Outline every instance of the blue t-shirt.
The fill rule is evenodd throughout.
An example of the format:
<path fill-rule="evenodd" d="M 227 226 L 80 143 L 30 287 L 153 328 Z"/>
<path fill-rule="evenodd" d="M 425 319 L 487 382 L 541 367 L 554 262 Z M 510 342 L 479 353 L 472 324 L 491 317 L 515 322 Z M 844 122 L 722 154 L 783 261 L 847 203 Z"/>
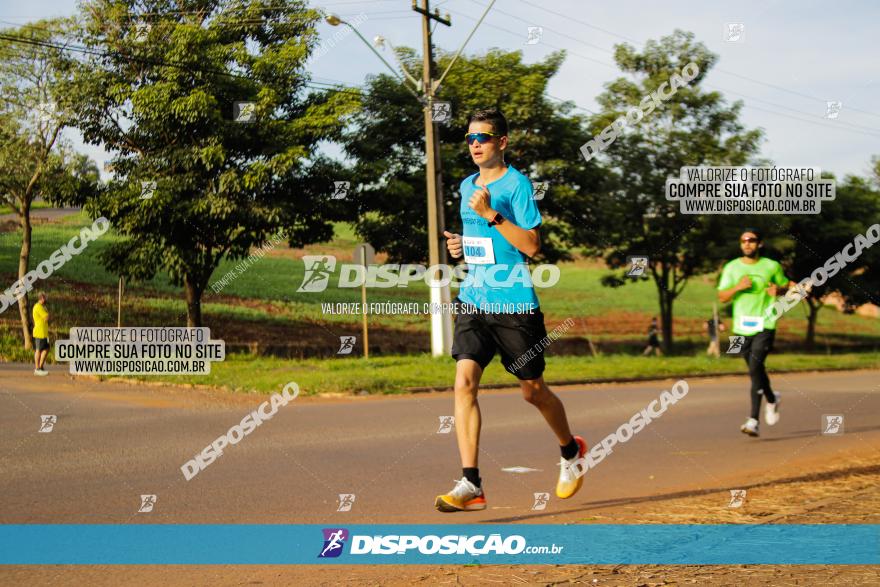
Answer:
<path fill-rule="evenodd" d="M 526 256 L 507 241 L 497 228 L 488 226 L 488 221 L 477 214 L 468 205 L 471 196 L 481 188 L 475 183 L 480 173 L 476 173 L 464 180 L 460 187 L 461 200 L 460 209 L 463 226 L 463 251 L 468 268 L 468 277 L 461 285 L 458 297 L 461 301 L 475 306 L 482 311 L 497 313 L 520 313 L 538 309 L 539 305 L 532 283 Z M 542 219 L 535 200 L 531 180 L 509 165 L 504 175 L 486 186 L 490 195 L 490 207 L 500 213 L 505 219 L 526 230 L 540 226 Z"/>

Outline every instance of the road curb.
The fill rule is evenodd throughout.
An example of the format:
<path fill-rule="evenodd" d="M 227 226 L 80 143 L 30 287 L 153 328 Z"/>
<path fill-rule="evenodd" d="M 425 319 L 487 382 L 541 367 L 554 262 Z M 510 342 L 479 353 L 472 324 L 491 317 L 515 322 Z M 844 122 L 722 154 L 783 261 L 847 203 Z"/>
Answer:
<path fill-rule="evenodd" d="M 682 379 L 707 378 L 727 376 L 747 376 L 748 372 L 740 371 L 725 371 L 719 372 L 692 374 L 672 374 L 661 376 L 627 377 L 593 378 L 574 380 L 554 380 L 546 382 L 548 386 L 582 385 L 616 383 L 631 383 L 653 381 L 662 381 L 670 379 Z M 871 370 L 870 368 L 861 367 L 849 368 L 844 367 L 840 368 L 816 369 L 773 369 L 770 374 L 777 373 L 783 374 L 790 373 L 814 373 Z M 428 386 L 420 387 L 403 388 L 408 393 L 423 393 L 453 391 L 453 386 Z M 497 389 L 514 388 L 517 386 L 506 383 L 486 384 L 480 383 L 480 389 Z"/>

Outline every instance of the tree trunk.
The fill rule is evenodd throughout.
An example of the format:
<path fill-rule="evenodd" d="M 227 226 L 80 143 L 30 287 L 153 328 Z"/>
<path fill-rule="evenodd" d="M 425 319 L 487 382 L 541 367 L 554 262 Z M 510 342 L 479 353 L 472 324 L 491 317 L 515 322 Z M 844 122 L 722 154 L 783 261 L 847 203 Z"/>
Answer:
<path fill-rule="evenodd" d="M 815 345 L 815 329 L 818 313 L 822 306 L 821 301 L 811 299 L 808 297 L 806 301 L 809 308 L 807 332 L 805 341 L 807 349 L 810 350 L 814 349 Z"/>
<path fill-rule="evenodd" d="M 673 326 L 672 322 L 673 314 L 672 309 L 675 296 L 669 285 L 670 269 L 666 265 L 661 263 L 659 274 L 655 268 L 651 268 L 658 293 L 658 301 L 660 310 L 662 339 L 661 346 L 664 354 L 670 354 L 673 348 Z"/>
<path fill-rule="evenodd" d="M 661 316 L 662 342 L 661 344 L 664 354 L 671 354 L 673 347 L 673 314 L 672 309 L 674 299 L 670 293 L 666 290 L 661 289 L 659 293 L 659 301 Z"/>
<path fill-rule="evenodd" d="M 184 282 L 186 290 L 187 314 L 187 327 L 202 327 L 201 300 L 204 287 L 200 284 L 192 276 L 188 275 L 184 277 Z"/>
<path fill-rule="evenodd" d="M 20 222 L 22 229 L 22 242 L 19 261 L 18 274 L 19 281 L 23 278 L 28 270 L 31 247 L 32 231 L 30 216 L 30 203 L 29 198 L 25 198 L 21 209 L 22 213 L 20 218 Z M 24 345 L 25 350 L 33 350 L 33 345 L 32 332 L 30 326 L 30 321 L 29 302 L 27 293 L 18 300 Z"/>

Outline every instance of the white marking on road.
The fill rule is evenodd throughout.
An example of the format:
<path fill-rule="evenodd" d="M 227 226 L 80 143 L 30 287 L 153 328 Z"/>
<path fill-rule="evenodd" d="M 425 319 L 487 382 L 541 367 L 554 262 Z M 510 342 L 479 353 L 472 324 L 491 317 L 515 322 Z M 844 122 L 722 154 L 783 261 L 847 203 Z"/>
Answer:
<path fill-rule="evenodd" d="M 508 467 L 500 469 L 504 472 L 517 473 L 539 472 L 542 470 L 524 467 L 516 466 L 514 467 Z"/>

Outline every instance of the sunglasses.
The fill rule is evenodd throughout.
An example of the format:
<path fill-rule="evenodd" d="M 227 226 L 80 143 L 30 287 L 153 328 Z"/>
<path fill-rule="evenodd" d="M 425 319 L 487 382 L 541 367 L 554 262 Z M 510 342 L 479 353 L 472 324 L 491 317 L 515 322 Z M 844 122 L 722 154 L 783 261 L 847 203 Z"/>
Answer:
<path fill-rule="evenodd" d="M 468 145 L 472 144 L 475 139 L 479 144 L 483 144 L 487 142 L 494 137 L 503 136 L 494 133 L 484 132 L 480 132 L 478 133 L 469 133 L 465 135 L 465 140 Z"/>
<path fill-rule="evenodd" d="M 740 243 L 756 243 L 760 241 L 756 238 L 751 237 L 747 237 L 745 238 L 740 240 Z"/>

